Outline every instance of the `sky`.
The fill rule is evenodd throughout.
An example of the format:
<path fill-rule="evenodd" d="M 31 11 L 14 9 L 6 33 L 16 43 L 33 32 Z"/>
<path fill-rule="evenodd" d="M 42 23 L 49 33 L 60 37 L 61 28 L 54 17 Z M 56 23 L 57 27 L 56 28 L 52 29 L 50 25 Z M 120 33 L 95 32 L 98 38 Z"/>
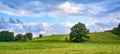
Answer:
<path fill-rule="evenodd" d="M 113 28 L 117 26 L 120 21 L 120 0 L 114 0 L 116 1 L 110 0 L 76 0 L 0 0 L 0 31 L 5 30 L 14 31 L 12 32 L 19 33 L 32 32 L 34 34 L 46 34 L 44 35 L 53 34 L 68 34 L 70 32 L 70 28 L 79 22 L 84 23 L 86 26 L 90 31 L 91 32 L 99 32 L 112 29 Z"/>

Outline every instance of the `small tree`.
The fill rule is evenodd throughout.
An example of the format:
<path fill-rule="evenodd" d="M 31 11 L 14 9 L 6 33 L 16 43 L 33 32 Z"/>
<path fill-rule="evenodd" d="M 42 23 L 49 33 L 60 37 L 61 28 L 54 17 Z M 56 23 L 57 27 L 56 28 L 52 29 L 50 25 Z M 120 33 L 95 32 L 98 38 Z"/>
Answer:
<path fill-rule="evenodd" d="M 90 32 L 89 31 L 84 24 L 79 22 L 79 23 L 75 25 L 71 28 L 70 37 L 70 41 L 77 42 L 81 42 L 85 41 L 85 38 L 89 38 L 90 37 L 86 35 Z"/>
<path fill-rule="evenodd" d="M 26 35 L 18 34 L 17 34 L 15 38 L 15 41 L 24 41 L 25 42 L 29 40 L 29 37 L 25 34 Z"/>
<path fill-rule="evenodd" d="M 29 39 L 30 38 L 26 35 L 23 35 L 23 37 L 22 41 L 27 42 Z"/>
<path fill-rule="evenodd" d="M 22 41 L 23 37 L 23 35 L 21 34 L 17 34 L 15 37 L 15 41 Z"/>
<path fill-rule="evenodd" d="M 1 31 L 0 34 L 0 41 L 7 41 L 8 42 L 9 41 L 13 41 L 14 39 L 14 33 L 13 32 L 5 31 Z"/>
<path fill-rule="evenodd" d="M 32 39 L 33 34 L 31 33 L 26 33 L 25 35 L 27 36 L 29 40 L 33 40 Z"/>
<path fill-rule="evenodd" d="M 41 34 L 39 34 L 39 38 L 42 38 L 44 36 Z"/>

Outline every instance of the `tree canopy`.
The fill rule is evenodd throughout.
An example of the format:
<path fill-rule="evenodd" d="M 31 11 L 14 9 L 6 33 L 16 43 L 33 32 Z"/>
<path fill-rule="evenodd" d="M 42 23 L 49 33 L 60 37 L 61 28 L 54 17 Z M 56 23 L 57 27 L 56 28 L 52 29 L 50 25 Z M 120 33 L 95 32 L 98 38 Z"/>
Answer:
<path fill-rule="evenodd" d="M 33 34 L 31 33 L 26 33 L 25 35 L 27 36 L 29 40 L 33 40 L 32 39 Z"/>
<path fill-rule="evenodd" d="M 89 38 L 90 37 L 86 35 L 90 32 L 89 31 L 86 27 L 85 24 L 79 22 L 79 23 L 75 25 L 71 28 L 70 37 L 70 41 L 77 42 L 81 42 L 85 41 L 85 38 Z"/>
<path fill-rule="evenodd" d="M 4 41 L 8 42 L 9 41 L 13 41 L 14 39 L 14 33 L 13 32 L 5 31 L 1 31 L 0 34 L 0 41 Z"/>
<path fill-rule="evenodd" d="M 32 40 L 32 33 L 25 33 L 27 34 L 22 35 L 24 34 L 17 34 L 15 37 L 15 41 L 25 41 L 25 42 L 29 40 Z"/>
<path fill-rule="evenodd" d="M 21 41 L 23 39 L 23 35 L 21 34 L 17 34 L 15 37 L 15 41 Z"/>

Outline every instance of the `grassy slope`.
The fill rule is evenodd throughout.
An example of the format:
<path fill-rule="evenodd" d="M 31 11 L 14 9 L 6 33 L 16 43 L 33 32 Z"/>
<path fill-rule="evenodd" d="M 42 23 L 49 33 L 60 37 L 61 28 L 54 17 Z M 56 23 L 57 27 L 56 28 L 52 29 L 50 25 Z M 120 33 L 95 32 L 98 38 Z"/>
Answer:
<path fill-rule="evenodd" d="M 98 32 L 94 33 L 91 33 L 87 35 L 90 36 L 90 40 L 89 38 L 88 42 L 103 42 L 101 43 L 106 42 L 104 43 L 109 42 L 115 42 L 113 43 L 118 42 L 120 42 L 120 37 L 116 35 L 109 32 Z M 69 35 L 65 34 L 66 35 L 59 34 L 61 35 L 51 35 L 43 37 L 43 38 L 31 40 L 34 41 L 39 41 L 37 42 L 41 41 L 54 42 L 58 41 L 56 42 L 61 41 L 65 41 L 65 37 L 68 37 L 69 39 Z"/>
<path fill-rule="evenodd" d="M 87 34 L 91 37 L 88 42 L 82 43 L 74 43 L 62 41 L 66 38 L 64 37 L 68 37 L 68 35 L 57 35 L 47 36 L 39 39 L 35 39 L 29 42 L 1 42 L 0 45 L 0 54 L 120 54 L 120 41 L 118 37 L 118 36 L 115 35 L 108 32 L 104 33 L 95 33 Z"/>
<path fill-rule="evenodd" d="M 100 32 L 96 33 L 92 33 L 87 35 L 91 37 L 90 38 L 89 41 L 92 42 L 106 42 L 104 43 L 109 42 L 119 42 L 120 44 L 120 37 L 116 35 L 109 32 Z"/>
<path fill-rule="evenodd" d="M 56 42 L 60 41 L 64 41 L 65 37 L 69 37 L 68 36 L 67 34 L 59 34 L 55 35 L 52 35 L 46 36 L 42 38 L 31 40 L 34 41 L 38 41 L 36 42 L 43 41 L 54 42 L 58 41 Z"/>

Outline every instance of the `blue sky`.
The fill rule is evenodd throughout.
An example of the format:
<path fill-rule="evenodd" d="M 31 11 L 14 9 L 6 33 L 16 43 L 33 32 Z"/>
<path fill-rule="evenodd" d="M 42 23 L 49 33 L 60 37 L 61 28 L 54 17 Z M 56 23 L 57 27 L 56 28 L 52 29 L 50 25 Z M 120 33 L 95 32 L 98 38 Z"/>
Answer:
<path fill-rule="evenodd" d="M 27 31 L 27 32 L 40 33 L 49 34 L 58 33 L 56 34 L 63 33 L 68 33 L 70 32 L 70 28 L 75 24 L 79 22 L 80 22 L 84 23 L 91 32 L 98 31 L 103 31 L 111 29 L 114 27 L 116 27 L 119 22 L 120 24 L 120 1 L 118 0 L 113 1 L 113 0 L 80 0 L 0 0 L 0 17 L 7 21 L 8 22 L 9 20 L 9 25 L 13 25 L 12 26 L 8 26 L 8 28 L 0 28 L 0 30 L 8 30 L 16 32 L 19 32 L 15 30 L 15 26 L 21 27 L 23 28 L 20 28 L 24 31 L 18 31 L 21 32 L 26 31 L 26 29 L 30 30 L 24 26 L 29 24 L 31 31 Z M 18 23 L 11 24 L 9 18 L 15 19 L 19 19 L 22 23 L 23 24 Z M 36 25 L 40 25 L 39 27 L 44 29 L 42 30 L 37 28 L 38 26 Z M 4 26 L 3 25 L 3 23 L 0 23 L 0 27 Z M 37 31 L 35 32 L 33 28 L 33 27 L 36 28 Z M 63 31 L 64 32 L 59 32 L 59 31 Z M 19 24 L 19 26 L 17 25 Z"/>

